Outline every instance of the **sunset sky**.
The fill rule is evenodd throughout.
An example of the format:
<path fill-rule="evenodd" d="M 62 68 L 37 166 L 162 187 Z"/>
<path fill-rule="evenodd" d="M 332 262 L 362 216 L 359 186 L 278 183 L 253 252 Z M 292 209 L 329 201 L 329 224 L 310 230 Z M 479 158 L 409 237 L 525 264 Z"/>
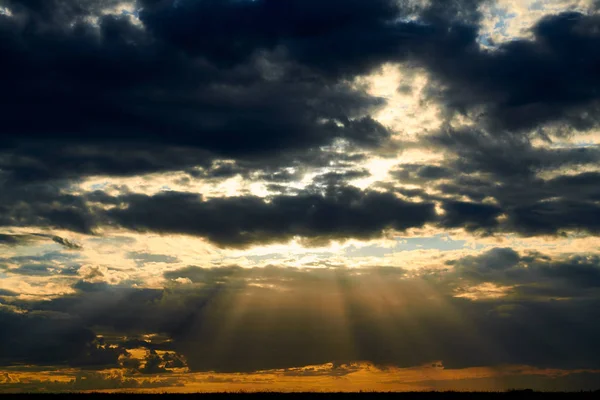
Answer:
<path fill-rule="evenodd" d="M 600 390 L 600 0 L 0 0 L 0 392 L 108 390 L 175 392 L 217 391 L 500 390 L 526 388 L 545 390 Z"/>

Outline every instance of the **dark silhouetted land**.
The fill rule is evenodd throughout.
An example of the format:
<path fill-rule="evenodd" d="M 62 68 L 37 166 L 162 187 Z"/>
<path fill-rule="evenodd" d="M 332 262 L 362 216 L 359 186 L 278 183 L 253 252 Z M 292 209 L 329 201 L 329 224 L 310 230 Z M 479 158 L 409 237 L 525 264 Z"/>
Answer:
<path fill-rule="evenodd" d="M 131 400 L 153 399 L 185 400 L 189 399 L 204 400 L 213 400 L 237 399 L 241 400 L 260 399 L 288 399 L 292 400 L 311 399 L 323 400 L 332 399 L 336 400 L 355 399 L 409 400 L 416 399 L 511 399 L 532 398 L 539 399 L 544 398 L 599 399 L 600 391 L 564 392 L 540 392 L 529 390 L 514 390 L 505 392 L 377 392 L 343 393 L 289 393 L 267 392 L 239 393 L 207 393 L 173 394 L 99 393 L 72 393 L 66 394 L 62 393 L 50 394 L 0 394 L 0 397 L 22 400 L 29 399 L 60 399 L 75 400 L 85 398 L 91 398 L 95 400 L 107 399 L 112 400 L 126 399 Z"/>

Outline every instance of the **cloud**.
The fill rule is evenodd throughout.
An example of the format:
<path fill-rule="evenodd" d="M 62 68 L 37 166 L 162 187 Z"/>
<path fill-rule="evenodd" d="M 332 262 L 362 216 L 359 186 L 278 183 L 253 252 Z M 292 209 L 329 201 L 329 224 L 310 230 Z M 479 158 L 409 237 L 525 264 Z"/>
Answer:
<path fill-rule="evenodd" d="M 444 153 L 445 157 L 437 164 L 414 164 L 400 165 L 390 173 L 398 184 L 429 185 L 427 194 L 420 189 L 394 189 L 404 194 L 438 202 L 443 210 L 439 226 L 447 228 L 463 228 L 467 231 L 486 234 L 503 233 L 517 233 L 524 236 L 557 235 L 569 232 L 585 232 L 592 233 L 598 232 L 596 203 L 600 195 L 595 184 L 598 178 L 598 172 L 594 170 L 600 155 L 597 144 L 584 147 L 568 143 L 551 147 L 547 145 L 534 144 L 528 137 L 498 137 L 477 129 L 444 129 L 439 132 L 424 136 L 421 141 L 422 146 L 433 146 Z M 418 175 L 426 168 L 443 173 L 442 177 L 425 178 Z"/>
<path fill-rule="evenodd" d="M 559 259 L 554 259 L 534 251 L 522 256 L 510 248 L 494 248 L 479 256 L 470 256 L 457 260 L 449 262 L 455 268 L 449 276 L 450 284 L 454 286 L 463 287 L 467 284 L 473 287 L 483 283 L 512 288 L 510 293 L 506 293 L 508 299 L 550 299 L 554 298 L 565 299 L 586 299 L 594 297 L 594 293 L 600 285 L 600 258 L 595 255 L 572 255 Z"/>
<path fill-rule="evenodd" d="M 214 284 L 228 280 L 233 277 L 239 277 L 244 278 L 253 272 L 237 266 L 210 268 L 205 268 L 193 266 L 189 266 L 184 268 L 165 272 L 164 275 L 165 278 L 175 280 L 179 278 L 188 279 L 194 283 L 199 283 Z"/>
<path fill-rule="evenodd" d="M 1 138 L 8 155 L 0 161 L 4 173 L 18 181 L 43 180 L 94 174 L 127 174 L 184 168 L 207 163 L 218 156 L 240 159 L 272 158 L 274 150 L 293 155 L 344 139 L 368 149 L 386 144 L 392 133 L 370 116 L 385 100 L 367 95 L 364 90 L 348 83 L 352 78 L 380 67 L 385 62 L 414 62 L 423 66 L 448 87 L 441 102 L 453 108 L 503 103 L 484 98 L 481 93 L 497 94 L 499 86 L 518 93 L 530 89 L 498 79 L 487 81 L 484 71 L 501 71 L 510 64 L 517 45 L 508 45 L 492 54 L 479 50 L 476 43 L 480 1 L 462 1 L 418 7 L 387 0 L 342 2 L 329 0 L 325 8 L 317 1 L 294 1 L 283 6 L 271 1 L 239 2 L 199 2 L 187 1 L 140 2 L 137 23 L 129 15 L 101 14 L 114 3 L 86 1 L 74 6 L 55 0 L 48 6 L 16 1 L 7 3 L 13 15 L 0 17 L 0 25 L 5 33 L 4 49 L 12 62 L 3 64 L 1 73 L 12 78 L 4 93 L 8 106 L 3 109 L 4 130 L 20 134 Z M 517 67 L 515 81 L 533 85 L 535 80 L 525 79 L 540 67 L 551 64 L 536 47 L 561 20 L 548 20 L 535 26 L 540 40 L 520 43 L 533 54 Z M 591 36 L 574 28 L 572 42 L 584 47 Z M 50 146 L 39 133 L 40 129 L 54 138 Z M 587 103 L 589 95 L 580 94 L 572 101 Z M 456 87 L 466 87 L 460 94 L 466 99 L 457 98 Z M 463 85 L 467 70 L 474 79 Z M 582 62 L 583 73 L 593 60 Z M 555 66 L 570 72 L 570 64 Z M 583 25 L 593 19 L 581 15 Z M 37 115 L 25 120 L 22 115 Z"/>
<path fill-rule="evenodd" d="M 3 92 L 7 107 L 2 108 L 4 131 L 12 133 L 1 138 L 5 156 L 0 158 L 3 174 L 18 182 L 104 174 L 127 175 L 146 172 L 184 169 L 224 157 L 252 161 L 256 169 L 278 150 L 288 162 L 341 138 L 366 148 L 384 145 L 392 133 L 370 116 L 384 102 L 347 83 L 351 78 L 374 70 L 386 62 L 409 62 L 424 67 L 433 78 L 430 90 L 447 109 L 476 114 L 482 126 L 494 130 L 524 131 L 552 121 L 582 130 L 594 125 L 595 104 L 596 16 L 571 13 L 548 16 L 532 26 L 533 39 L 520 39 L 499 45 L 494 51 L 481 49 L 477 41 L 482 1 L 434 2 L 424 8 L 386 0 L 339 2 L 292 1 L 283 6 L 271 1 L 237 2 L 138 2 L 137 17 L 102 12 L 118 2 L 84 1 L 75 6 L 56 0 L 43 5 L 31 2 L 5 1 L 12 15 L 0 15 L 0 26 L 5 38 L 3 48 L 11 62 L 3 64 L 1 74 L 12 78 Z M 43 139 L 52 134 L 51 145 Z"/>
<path fill-rule="evenodd" d="M 443 166 L 415 164 L 406 164 L 397 166 L 393 171 L 389 172 L 393 177 L 405 182 L 424 183 L 452 177 L 452 170 Z"/>
<path fill-rule="evenodd" d="M 452 52 L 432 52 L 425 60 L 428 69 L 443 85 L 441 101 L 455 111 L 472 112 L 479 123 L 493 131 L 526 132 L 547 124 L 553 124 L 568 131 L 585 130 L 597 125 L 596 113 L 598 105 L 598 75 L 596 71 L 599 55 L 597 51 L 599 38 L 595 32 L 600 21 L 597 15 L 586 15 L 575 12 L 566 12 L 556 15 L 547 15 L 531 27 L 532 39 L 516 39 L 499 45 L 492 52 L 475 46 L 475 35 L 458 47 L 451 48 Z"/>
<path fill-rule="evenodd" d="M 321 242 L 337 239 L 355 238 L 368 238 L 380 236 L 384 229 L 404 230 L 411 227 L 421 226 L 435 218 L 432 204 L 406 202 L 389 193 L 368 192 L 349 187 L 328 190 L 325 194 L 305 192 L 294 196 L 276 196 L 267 201 L 253 196 L 205 199 L 193 194 L 170 192 L 153 196 L 133 195 L 123 198 L 124 207 L 112 209 L 108 213 L 109 217 L 120 225 L 131 229 L 146 230 L 164 233 L 182 233 L 202 236 L 223 247 L 244 247 L 252 244 L 288 241 L 297 236 Z"/>
<path fill-rule="evenodd" d="M 13 246 L 25 243 L 27 243 L 27 242 L 29 238 L 22 235 L 2 234 L 0 234 L 0 244 L 9 246 Z"/>
<path fill-rule="evenodd" d="M 0 217 L 0 226 L 35 227 L 49 227 L 70 230 L 83 233 L 91 233 L 93 228 L 96 223 L 91 209 L 87 206 L 84 198 L 75 195 L 62 193 L 58 187 L 34 186 L 15 188 L 10 186 L 0 194 L 0 209 L 2 213 Z"/>
<path fill-rule="evenodd" d="M 600 260 L 591 245 L 575 254 L 539 253 L 522 237 L 553 236 L 551 246 L 600 233 L 598 119 L 599 15 L 574 12 L 540 13 L 525 36 L 497 44 L 489 40 L 484 18 L 497 4 L 478 0 L 403 2 L 388 0 L 256 0 L 141 0 L 123 5 L 121 1 L 0 0 L 0 74 L 3 78 L 0 115 L 0 242 L 7 255 L 0 259 L 1 298 L 0 363 L 92 369 L 122 368 L 137 376 L 87 374 L 56 389 L 157 387 L 161 383 L 141 377 L 187 367 L 194 371 L 246 372 L 281 368 L 291 374 L 318 375 L 319 371 L 293 369 L 331 362 L 338 365 L 364 359 L 379 366 L 408 367 L 442 360 L 447 367 L 518 364 L 564 368 L 598 368 Z M 408 240 L 423 231 L 437 239 L 383 249 L 368 242 L 358 251 L 335 248 L 335 241 L 373 241 L 401 233 Z M 423 269 L 406 261 L 402 269 L 376 266 L 402 263 L 409 250 L 432 255 Z M 314 268 L 243 268 L 258 259 Z M 46 285 L 57 286 L 43 302 L 25 291 Z M 140 234 L 174 235 L 156 248 Z M 109 275 L 120 267 L 118 257 L 128 259 L 116 285 Z M 450 246 L 442 246 L 440 232 L 462 237 Z M 433 110 L 418 125 L 413 114 L 422 107 Z M 305 247 L 331 245 L 326 254 L 312 254 Z M 489 248 L 492 238 L 521 246 Z M 126 353 L 147 349 L 145 362 Z M 191 248 L 176 254 L 185 241 L 175 235 L 187 235 Z M 372 184 L 361 189 L 351 185 L 358 181 Z M 135 234 L 139 241 L 125 242 L 124 236 Z M 116 230 L 121 236 L 106 244 Z"/>
<path fill-rule="evenodd" d="M 47 276 L 52 274 L 52 267 L 44 265 L 24 265 L 15 269 L 11 269 L 10 272 L 15 274 L 31 276 Z"/>
<path fill-rule="evenodd" d="M 457 261 L 456 267 L 463 275 L 465 271 L 472 270 L 491 271 L 500 270 L 504 270 L 515 266 L 520 260 L 519 254 L 510 248 L 495 248 L 490 250 L 479 256 L 468 256 Z"/>
<path fill-rule="evenodd" d="M 17 296 L 19 295 L 19 293 L 9 290 L 4 289 L 0 289 L 0 296 L 4 297 L 8 297 Z"/>
<path fill-rule="evenodd" d="M 9 265 L 16 265 L 16 267 L 9 268 L 7 267 L 2 268 L 6 273 L 34 277 L 42 277 L 61 276 L 65 277 L 78 276 L 80 265 L 77 264 L 78 256 L 71 253 L 62 253 L 57 251 L 55 252 L 47 252 L 41 255 L 0 257 L 0 261 Z"/>
<path fill-rule="evenodd" d="M 75 250 L 81 250 L 82 246 L 67 239 L 57 236 L 52 236 L 52 240 L 68 249 Z"/>
<path fill-rule="evenodd" d="M 597 233 L 600 227 L 600 207 L 596 204 L 590 202 L 580 201 L 558 200 L 554 201 L 538 202 L 516 208 L 511 222 L 528 234 L 534 234 L 545 233 L 552 234 L 556 233 L 560 230 L 580 229 L 584 229 L 590 232 Z"/>
<path fill-rule="evenodd" d="M 0 234 L 0 244 L 11 246 L 24 245 L 36 240 L 44 238 L 48 238 L 57 243 L 63 246 L 67 249 L 76 250 L 82 249 L 82 247 L 76 243 L 68 239 L 58 236 L 40 233 L 34 233 L 30 234 Z"/>
<path fill-rule="evenodd" d="M 386 141 L 391 133 L 368 115 L 384 102 L 337 78 L 374 69 L 396 46 L 391 42 L 378 51 L 383 54 L 375 59 L 364 57 L 348 39 L 364 38 L 372 45 L 379 44 L 378 36 L 404 35 L 389 24 L 400 11 L 393 1 L 379 0 L 368 4 L 361 1 L 334 3 L 326 11 L 315 2 L 298 2 L 282 7 L 270 1 L 244 2 L 225 1 L 209 6 L 196 2 L 182 2 L 153 6 L 140 2 L 139 26 L 128 15 L 101 14 L 101 9 L 111 5 L 104 2 L 88 1 L 72 6 L 60 1 L 54 1 L 45 6 L 29 2 L 7 2 L 13 16 L 0 15 L 0 29 L 4 36 L 3 50 L 12 61 L 3 65 L 0 73 L 12 79 L 2 96 L 11 106 L 2 110 L 4 129 L 13 133 L 0 139 L 9 156 L 0 161 L 4 173 L 18 181 L 53 179 L 93 174 L 126 174 L 183 168 L 203 164 L 215 157 L 249 158 L 277 151 L 314 150 L 339 137 L 370 148 Z M 221 29 L 243 14 L 248 24 L 236 23 L 236 29 Z M 330 57 L 328 40 L 338 47 L 338 57 Z M 210 31 L 211 41 L 202 41 L 203 30 Z M 382 32 L 373 36 L 362 33 L 374 29 Z M 52 135 L 52 144 L 45 142 L 46 135 Z M 277 46 L 286 47 L 281 56 Z M 198 19 L 210 21 L 199 26 Z M 317 31 L 306 32 L 310 25 Z"/>
<path fill-rule="evenodd" d="M 600 262 L 594 257 L 570 257 L 554 259 L 535 253 L 522 255 L 507 247 L 454 261 L 446 271 L 411 273 L 404 270 L 327 268 L 209 268 L 191 267 L 166 272 L 167 289 L 140 289 L 108 285 L 43 302 L 17 302 L 31 311 L 26 316 L 9 314 L 3 344 L 12 348 L 4 358 L 13 362 L 24 359 L 42 363 L 34 349 L 44 348 L 43 357 L 70 353 L 63 362 L 76 365 L 85 348 L 106 356 L 105 364 L 109 364 L 119 349 L 145 347 L 151 351 L 168 350 L 184 358 L 191 371 L 239 372 L 298 367 L 333 362 L 369 361 L 381 366 L 411 367 L 441 359 L 448 369 L 485 365 L 520 364 L 559 368 L 599 368 L 598 361 L 593 355 L 599 328 L 597 315 Z M 53 319 L 43 326 L 50 330 L 43 342 L 30 343 L 27 336 L 12 337 L 15 320 L 30 324 L 32 332 L 38 332 L 36 312 L 65 316 L 58 322 Z M 462 290 L 482 283 L 514 288 L 504 296 L 484 299 L 458 297 Z M 149 333 L 160 333 L 166 338 L 159 342 L 116 340 L 94 344 L 95 336 L 86 327 L 92 327 L 99 332 L 112 332 L 115 337 L 140 337 Z M 52 333 L 59 328 L 64 332 L 87 332 L 68 353 L 62 353 L 62 342 Z M 149 373 L 161 372 L 169 361 L 157 354 L 148 368 Z M 191 282 L 183 286 L 175 282 L 183 276 Z"/>
<path fill-rule="evenodd" d="M 96 335 L 90 330 L 82 326 L 80 321 L 58 313 L 33 312 L 24 314 L 20 314 L 1 309 L 0 318 L 3 328 L 0 334 L 0 364 L 5 365 L 23 364 L 84 366 L 89 367 L 96 365 L 109 366 L 118 366 L 117 360 L 122 350 L 106 347 L 96 341 Z"/>
<path fill-rule="evenodd" d="M 597 145 L 582 147 L 562 147 L 534 146 L 528 138 L 515 136 L 509 137 L 498 137 L 491 133 L 476 129 L 444 129 L 424 138 L 424 144 L 428 146 L 432 145 L 447 153 L 446 166 L 461 173 L 481 173 L 490 174 L 495 178 L 505 181 L 534 177 L 537 172 L 548 170 L 552 171 L 562 168 L 574 168 L 582 166 L 596 164 L 600 159 L 600 151 Z"/>
<path fill-rule="evenodd" d="M 442 225 L 446 227 L 463 227 L 468 230 L 475 230 L 489 227 L 493 227 L 498 224 L 497 219 L 503 210 L 497 206 L 491 205 L 465 202 L 455 201 L 448 201 L 443 204 L 443 208 L 445 213 L 442 218 Z"/>
<path fill-rule="evenodd" d="M 7 374 L 8 376 L 7 382 L 2 382 L 2 387 L 0 391 L 4 393 L 49 393 L 74 392 L 125 389 L 145 389 L 174 387 L 183 386 L 183 382 L 176 378 L 164 378 L 146 379 L 127 375 L 121 371 L 116 370 L 99 372 L 93 372 L 87 371 L 68 374 L 66 377 L 71 379 L 65 381 L 34 379 L 30 379 L 18 381 Z"/>
<path fill-rule="evenodd" d="M 64 276 L 77 276 L 79 268 L 78 266 L 72 266 L 59 268 L 55 265 L 35 264 L 25 264 L 18 267 L 7 270 L 8 273 L 14 274 L 35 277 L 45 277 L 61 275 Z"/>
<path fill-rule="evenodd" d="M 151 263 L 155 262 L 162 263 L 174 263 L 178 261 L 178 258 L 174 256 L 165 255 L 149 253 L 135 252 L 129 252 L 128 257 L 136 261 L 139 265 L 143 265 L 146 263 Z"/>
<path fill-rule="evenodd" d="M 150 349 L 145 359 L 145 363 L 144 367 L 140 369 L 140 372 L 144 374 L 155 374 L 166 373 L 167 371 L 164 366 L 162 366 L 163 362 L 163 358 L 154 351 L 156 350 Z"/>

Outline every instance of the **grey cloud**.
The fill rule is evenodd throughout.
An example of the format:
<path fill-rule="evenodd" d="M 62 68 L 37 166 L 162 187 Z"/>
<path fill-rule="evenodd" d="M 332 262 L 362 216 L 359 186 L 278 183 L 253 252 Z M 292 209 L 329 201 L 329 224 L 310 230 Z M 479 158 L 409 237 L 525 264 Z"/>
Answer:
<path fill-rule="evenodd" d="M 442 217 L 442 226 L 447 227 L 463 227 L 469 231 L 493 228 L 498 225 L 497 218 L 503 212 L 501 208 L 494 205 L 456 201 L 444 201 L 443 206 L 445 213 Z"/>
<path fill-rule="evenodd" d="M 52 240 L 57 243 L 68 249 L 74 250 L 78 250 L 82 249 L 82 246 L 68 239 L 57 236 L 52 236 Z"/>
<path fill-rule="evenodd" d="M 122 199 L 126 207 L 109 210 L 109 217 L 122 226 L 132 229 L 191 234 L 202 236 L 221 246 L 242 247 L 252 244 L 287 241 L 296 236 L 317 240 L 321 242 L 336 239 L 378 237 L 384 229 L 392 228 L 398 230 L 420 226 L 434 219 L 435 215 L 432 204 L 406 202 L 389 193 L 365 192 L 348 186 L 329 190 L 324 195 L 308 192 L 300 193 L 295 196 L 275 196 L 268 201 L 252 196 L 223 198 L 204 200 L 197 195 L 171 192 L 153 196 L 133 195 Z"/>
<path fill-rule="evenodd" d="M 5 297 L 10 297 L 17 296 L 20 294 L 18 293 L 10 290 L 4 289 L 0 289 L 0 296 Z M 0 269 L 2 269 L 1 266 Z"/>
<path fill-rule="evenodd" d="M 11 246 L 27 243 L 29 238 L 25 236 L 21 235 L 4 234 L 0 234 L 0 244 Z"/>
<path fill-rule="evenodd" d="M 432 145 L 445 152 L 446 158 L 438 167 L 451 176 L 439 183 L 433 182 L 437 194 L 413 193 L 431 201 L 439 201 L 445 212 L 440 221 L 443 227 L 462 227 L 470 231 L 486 233 L 497 233 L 514 232 L 527 236 L 544 235 L 554 235 L 572 231 L 594 233 L 598 231 L 596 202 L 600 195 L 597 189 L 599 176 L 597 172 L 563 173 L 565 168 L 590 167 L 597 164 L 600 155 L 597 146 L 574 148 L 553 148 L 533 145 L 529 139 L 520 137 L 499 137 L 477 130 L 456 130 L 448 129 L 424 138 L 423 145 Z M 423 183 L 427 182 L 414 174 L 426 166 L 402 166 L 391 175 L 400 183 Z M 539 172 L 552 172 L 556 175 L 548 178 L 541 178 Z M 463 201 L 464 197 L 470 198 L 469 202 Z M 505 220 L 500 220 L 499 216 L 505 216 Z"/>
<path fill-rule="evenodd" d="M 0 194 L 0 226 L 39 227 L 48 227 L 71 230 L 82 233 L 91 233 L 96 224 L 92 210 L 87 206 L 84 197 L 62 193 L 58 188 L 40 185 L 29 187 L 11 188 L 11 190 L 3 190 Z"/>
<path fill-rule="evenodd" d="M 4 36 L 3 50 L 12 61 L 2 65 L 2 73 L 13 78 L 4 93 L 11 110 L 4 110 L 4 131 L 24 133 L 27 139 L 18 135 L 3 136 L 0 163 L 4 173 L 16 182 L 68 178 L 97 174 L 131 175 L 137 173 L 205 166 L 216 158 L 254 159 L 258 156 L 267 157 L 275 152 L 314 151 L 339 137 L 368 148 L 385 143 L 391 132 L 367 115 L 383 104 L 383 99 L 374 98 L 338 79 L 342 71 L 330 74 L 319 63 L 334 59 L 319 53 L 323 42 L 317 37 L 326 35 L 340 45 L 369 28 L 377 29 L 382 36 L 389 35 L 387 21 L 401 11 L 392 2 L 380 0 L 368 4 L 360 1 L 335 5 L 326 12 L 314 2 L 293 5 L 313 18 L 334 24 L 312 38 L 300 32 L 286 32 L 290 26 L 278 26 L 279 22 L 294 15 L 268 1 L 247 4 L 252 26 L 264 35 L 239 35 L 250 26 L 224 32 L 220 28 L 242 11 L 236 2 L 223 2 L 207 7 L 187 1 L 176 7 L 144 7 L 139 14 L 144 29 L 133 24 L 128 16 L 100 15 L 100 9 L 111 6 L 105 2 L 85 1 L 75 6 L 67 2 L 53 1 L 42 5 L 35 2 L 7 1 L 14 16 L 0 15 L 0 30 Z M 344 65 L 358 72 L 378 66 L 346 46 Z M 215 30 L 210 36 L 215 40 L 223 34 L 218 50 L 195 34 L 197 18 L 210 18 L 202 29 Z M 248 48 L 221 69 L 225 49 L 247 41 Z M 262 39 L 272 38 L 292 51 L 282 57 Z M 176 34 L 188 30 L 196 43 L 188 43 Z M 335 13 L 343 10 L 349 19 L 341 27 Z M 273 79 L 267 76 L 270 68 L 282 72 Z M 96 26 L 87 22 L 90 15 L 99 17 Z M 306 26 L 305 20 L 295 20 L 295 24 Z M 189 46 L 200 46 L 200 52 L 190 50 Z M 372 21 L 363 26 L 363 17 Z M 283 43 L 290 37 L 294 43 Z M 21 115 L 37 115 L 22 119 Z M 346 29 L 339 37 L 339 29 Z"/>
<path fill-rule="evenodd" d="M 89 0 L 75 5 L 57 0 L 47 3 L 6 1 L 14 16 L 0 16 L 5 52 L 12 61 L 3 65 L 2 74 L 13 77 L 5 91 L 10 107 L 4 110 L 5 131 L 20 133 L 2 138 L 6 151 L 0 159 L 3 171 L 19 182 L 101 174 L 129 175 L 149 171 L 183 169 L 198 165 L 206 166 L 217 157 L 256 161 L 282 151 L 282 159 L 292 160 L 297 153 L 313 152 L 339 138 L 368 149 L 386 144 L 391 132 L 368 115 L 385 102 L 348 85 L 347 79 L 372 70 L 387 62 L 413 61 L 424 66 L 450 88 L 465 87 L 466 99 L 456 99 L 456 91 L 449 90 L 442 102 L 451 106 L 481 100 L 481 92 L 497 93 L 494 82 L 484 78 L 481 71 L 501 71 L 515 55 L 517 45 L 508 45 L 491 55 L 478 49 L 476 41 L 481 0 L 437 2 L 421 8 L 386 0 L 368 2 L 329 0 L 325 8 L 317 1 L 292 1 L 283 6 L 267 0 L 244 3 L 233 1 L 202 3 L 190 1 L 138 2 L 141 29 L 127 15 L 98 15 L 109 3 Z M 522 85 L 536 68 L 550 63 L 532 56 L 518 66 L 515 85 L 506 85 L 509 97 L 522 97 Z M 518 43 L 531 54 L 554 29 L 559 29 L 563 20 L 559 17 L 536 24 L 537 41 Z M 585 47 L 594 43 L 588 32 L 565 29 L 574 44 Z M 466 70 L 476 77 L 463 86 Z M 96 26 L 86 22 L 89 16 L 99 16 Z M 584 22 L 594 23 L 591 17 L 573 16 Z M 551 48 L 560 54 L 566 48 L 559 46 Z M 44 139 L 52 135 L 52 144 Z M 37 115 L 25 119 L 21 115 Z"/>
<path fill-rule="evenodd" d="M 8 311 L 0 310 L 0 318 L 3 328 L 0 334 L 0 364 L 5 365 L 21 364 L 52 365 L 92 366 L 96 363 L 103 366 L 116 365 L 120 350 L 105 347 L 100 343 L 95 342 L 96 336 L 92 331 L 82 326 L 80 321 L 75 318 L 65 318 L 65 315 L 35 312 L 24 314 L 18 314 Z"/>
<path fill-rule="evenodd" d="M 497 137 L 490 133 L 478 130 L 466 130 L 443 129 L 439 132 L 429 136 L 425 139 L 425 145 L 432 145 L 443 151 L 449 151 L 448 156 L 449 167 L 462 173 L 490 173 L 495 177 L 503 180 L 532 177 L 536 172 L 545 170 L 596 164 L 600 159 L 600 149 L 596 146 L 573 148 L 552 148 L 539 146 L 534 147 L 529 139 L 523 137 L 511 136 Z"/>
<path fill-rule="evenodd" d="M 64 248 L 74 250 L 78 250 L 82 248 L 80 245 L 68 239 L 58 236 L 40 233 L 33 233 L 31 234 L 0 234 L 0 244 L 12 246 L 27 244 L 33 241 L 38 240 L 45 238 L 50 239 L 55 242 L 63 246 Z"/>
<path fill-rule="evenodd" d="M 225 269 L 192 267 L 165 273 L 167 279 L 189 278 L 192 284 L 169 285 L 167 289 L 135 289 L 108 285 L 93 291 L 85 291 L 46 302 L 22 303 L 21 307 L 69 315 L 81 324 L 133 337 L 150 332 L 162 333 L 173 341 L 155 345 L 141 341 L 131 344 L 120 343 L 121 347 L 146 347 L 151 350 L 165 349 L 183 356 L 192 370 L 234 372 L 296 367 L 330 362 L 345 363 L 360 360 L 373 362 L 381 366 L 392 365 L 404 367 L 422 365 L 433 360 L 442 360 L 447 368 L 505 364 L 519 364 L 558 368 L 598 368 L 598 360 L 594 356 L 595 338 L 599 332 L 597 283 L 591 284 L 597 275 L 598 261 L 590 258 L 549 259 L 539 254 L 519 255 L 509 249 L 496 249 L 478 256 L 457 260 L 447 272 L 414 274 L 377 268 L 353 269 L 318 268 L 304 269 L 271 267 L 248 269 L 229 267 Z M 457 283 L 476 285 L 482 282 L 523 287 L 503 298 L 474 301 L 454 297 Z M 528 292 L 528 288 L 535 289 L 544 288 L 545 292 Z M 157 359 L 155 363 L 159 369 L 167 365 Z M 551 301 L 558 296 L 565 297 L 562 301 Z"/>
<path fill-rule="evenodd" d="M 8 270 L 12 273 L 15 274 L 31 276 L 45 276 L 52 275 L 52 267 L 45 265 L 36 265 L 26 264 L 14 269 Z"/>
<path fill-rule="evenodd" d="M 509 248 L 495 248 L 479 256 L 470 256 L 449 263 L 455 268 L 447 277 L 449 285 L 463 285 L 467 283 L 475 286 L 481 283 L 493 283 L 503 286 L 514 286 L 508 296 L 512 299 L 544 299 L 561 298 L 584 299 L 595 298 L 600 284 L 600 258 L 595 255 L 572 255 L 558 259 L 553 259 L 536 252 L 531 252 L 521 255 Z"/>
<path fill-rule="evenodd" d="M 70 380 L 64 382 L 32 379 L 27 381 L 10 381 L 10 373 L 8 376 L 8 382 L 2 384 L 0 392 L 5 393 L 20 393 L 24 394 L 37 393 L 57 393 L 90 391 L 122 389 L 151 389 L 184 386 L 183 382 L 176 378 L 162 378 L 142 379 L 122 373 L 112 373 L 84 371 L 72 375 Z"/>
<path fill-rule="evenodd" d="M 599 58 L 596 30 L 600 20 L 596 14 L 587 15 L 574 12 L 566 12 L 556 15 L 546 15 L 531 28 L 532 39 L 517 39 L 500 45 L 493 51 L 482 50 L 475 45 L 475 35 L 453 47 L 448 48 L 446 52 L 431 52 L 424 59 L 428 69 L 444 86 L 440 100 L 454 111 L 472 114 L 480 124 L 496 132 L 528 132 L 546 124 L 557 126 L 566 132 L 585 130 L 597 125 L 598 93 L 598 76 L 596 68 Z"/>
<path fill-rule="evenodd" d="M 159 254 L 138 252 L 128 252 L 128 257 L 134 260 L 139 264 L 142 265 L 145 263 L 149 262 L 170 263 L 174 263 L 178 261 L 178 257 L 166 255 Z"/>

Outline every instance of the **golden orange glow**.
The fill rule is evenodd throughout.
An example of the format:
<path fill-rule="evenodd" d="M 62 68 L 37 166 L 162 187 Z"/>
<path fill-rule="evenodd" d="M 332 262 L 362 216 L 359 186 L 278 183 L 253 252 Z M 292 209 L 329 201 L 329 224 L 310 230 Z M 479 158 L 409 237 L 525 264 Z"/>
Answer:
<path fill-rule="evenodd" d="M 106 392 L 131 391 L 169 393 L 210 392 L 256 392 L 267 391 L 290 392 L 294 391 L 341 392 L 372 391 L 411 391 L 456 390 L 462 380 L 472 382 L 472 390 L 501 390 L 503 380 L 512 377 L 535 377 L 552 380 L 579 373 L 600 373 L 598 370 L 571 370 L 547 369 L 523 366 L 478 367 L 459 369 L 447 369 L 438 361 L 423 366 L 407 368 L 378 367 L 368 363 L 356 363 L 335 365 L 331 363 L 279 370 L 268 370 L 251 373 L 174 373 L 165 375 L 141 376 L 126 376 L 119 370 L 104 370 L 92 375 L 75 370 L 40 371 L 38 372 L 0 371 L 0 384 L 36 384 L 51 383 L 57 388 L 85 391 L 83 384 L 87 381 L 100 380 L 125 382 L 128 387 L 94 390 Z M 160 386 L 162 382 L 169 385 Z"/>

